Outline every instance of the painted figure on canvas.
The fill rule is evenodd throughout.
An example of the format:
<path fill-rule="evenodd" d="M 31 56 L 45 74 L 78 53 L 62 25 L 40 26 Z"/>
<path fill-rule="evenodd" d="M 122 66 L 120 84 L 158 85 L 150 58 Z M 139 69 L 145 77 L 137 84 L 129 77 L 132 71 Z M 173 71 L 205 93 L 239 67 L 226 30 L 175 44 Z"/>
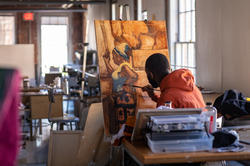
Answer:
<path fill-rule="evenodd" d="M 104 55 L 102 56 L 108 72 L 111 76 L 112 80 L 112 95 L 106 97 L 107 104 L 109 105 L 109 112 L 110 122 L 109 130 L 111 134 L 117 134 L 120 129 L 121 136 L 129 137 L 131 135 L 135 121 L 136 97 L 134 89 L 129 86 L 137 81 L 138 77 L 137 73 L 135 72 L 130 63 L 132 50 L 130 45 L 123 41 L 115 42 L 115 46 L 112 51 L 112 56 L 114 64 L 114 68 L 110 63 L 110 54 L 108 50 L 106 50 Z M 104 33 L 105 33 L 103 24 L 102 29 Z"/>
<path fill-rule="evenodd" d="M 105 128 L 105 133 L 108 135 L 119 135 L 118 138 L 122 136 L 130 137 L 132 133 L 135 121 L 136 110 L 139 108 L 151 108 L 156 105 L 150 98 L 150 97 L 139 88 L 135 88 L 132 86 L 144 86 L 148 84 L 148 80 L 144 71 L 145 61 L 149 55 L 160 52 L 168 58 L 168 53 L 166 35 L 165 21 L 150 21 L 146 22 L 142 21 L 95 21 L 96 34 L 100 71 L 100 76 Z"/>

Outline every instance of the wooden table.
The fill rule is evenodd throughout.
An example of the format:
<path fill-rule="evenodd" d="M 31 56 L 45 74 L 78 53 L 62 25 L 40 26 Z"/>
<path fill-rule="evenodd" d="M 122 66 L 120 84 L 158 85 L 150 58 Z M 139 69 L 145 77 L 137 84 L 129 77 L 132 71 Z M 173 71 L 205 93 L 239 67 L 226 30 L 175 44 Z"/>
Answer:
<path fill-rule="evenodd" d="M 125 140 L 123 143 L 124 149 L 128 154 L 131 157 L 140 165 L 155 164 L 186 163 L 205 162 L 212 161 L 233 160 L 239 161 L 240 160 L 250 160 L 250 146 L 244 145 L 246 148 L 246 150 L 241 152 L 196 152 L 174 153 L 153 153 L 144 142 L 140 142 L 130 143 L 129 141 Z"/>
<path fill-rule="evenodd" d="M 210 93 L 202 91 L 202 95 L 205 102 L 205 103 L 209 102 L 213 104 L 217 97 L 218 97 L 224 93 L 216 92 L 212 92 Z"/>

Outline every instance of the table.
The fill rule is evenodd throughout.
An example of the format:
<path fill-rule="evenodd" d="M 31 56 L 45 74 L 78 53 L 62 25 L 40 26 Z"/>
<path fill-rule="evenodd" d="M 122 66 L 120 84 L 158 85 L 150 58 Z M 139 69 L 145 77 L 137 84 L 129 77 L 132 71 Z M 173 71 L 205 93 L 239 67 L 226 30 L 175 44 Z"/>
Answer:
<path fill-rule="evenodd" d="M 156 164 L 185 163 L 206 162 L 211 161 L 232 160 L 237 160 L 235 161 L 244 160 L 250 160 L 250 146 L 244 145 L 246 148 L 246 150 L 241 152 L 192 152 L 188 152 L 182 153 L 184 152 L 176 153 L 153 153 L 143 141 L 141 142 L 136 142 L 132 143 L 124 139 L 123 143 L 124 149 L 128 154 L 131 157 L 140 165 L 152 164 Z"/>
<path fill-rule="evenodd" d="M 217 97 L 218 97 L 224 93 L 216 92 L 212 92 L 210 93 L 205 91 L 201 91 L 202 93 L 203 98 L 205 102 L 205 103 L 209 102 L 213 104 Z"/>

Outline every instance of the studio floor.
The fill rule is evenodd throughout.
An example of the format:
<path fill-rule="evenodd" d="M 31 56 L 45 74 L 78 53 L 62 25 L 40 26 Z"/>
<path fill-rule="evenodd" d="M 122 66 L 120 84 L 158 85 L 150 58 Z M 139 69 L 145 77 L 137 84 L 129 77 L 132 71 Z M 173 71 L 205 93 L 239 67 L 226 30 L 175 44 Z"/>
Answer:
<path fill-rule="evenodd" d="M 43 119 L 42 122 L 42 134 L 39 134 L 39 131 L 38 124 L 35 120 L 32 121 L 33 125 L 33 130 L 34 140 L 32 141 L 29 140 L 29 124 L 25 122 L 22 122 L 22 129 L 23 133 L 26 138 L 21 141 L 21 146 L 18 157 L 18 165 L 21 166 L 47 166 L 48 156 L 49 139 L 50 135 L 50 127 L 49 123 L 47 119 Z M 69 103 L 65 102 L 63 103 L 63 107 L 64 113 L 67 113 L 71 115 L 74 114 L 74 105 L 72 101 L 67 102 Z M 64 130 L 70 130 L 70 126 L 64 126 Z M 56 130 L 56 125 L 54 125 L 53 130 Z M 69 104 L 68 106 L 66 105 Z"/>

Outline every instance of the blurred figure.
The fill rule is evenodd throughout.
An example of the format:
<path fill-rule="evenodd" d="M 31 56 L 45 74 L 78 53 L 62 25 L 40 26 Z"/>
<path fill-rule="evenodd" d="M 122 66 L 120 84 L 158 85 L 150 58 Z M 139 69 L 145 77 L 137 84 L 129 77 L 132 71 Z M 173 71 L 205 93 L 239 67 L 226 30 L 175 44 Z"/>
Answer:
<path fill-rule="evenodd" d="M 18 113 L 19 95 L 20 77 L 18 72 L 16 70 L 6 69 L 0 69 L 0 165 L 7 166 L 12 166 L 16 165 L 16 160 L 18 152 L 19 146 L 20 133 L 19 132 L 19 118 Z"/>

